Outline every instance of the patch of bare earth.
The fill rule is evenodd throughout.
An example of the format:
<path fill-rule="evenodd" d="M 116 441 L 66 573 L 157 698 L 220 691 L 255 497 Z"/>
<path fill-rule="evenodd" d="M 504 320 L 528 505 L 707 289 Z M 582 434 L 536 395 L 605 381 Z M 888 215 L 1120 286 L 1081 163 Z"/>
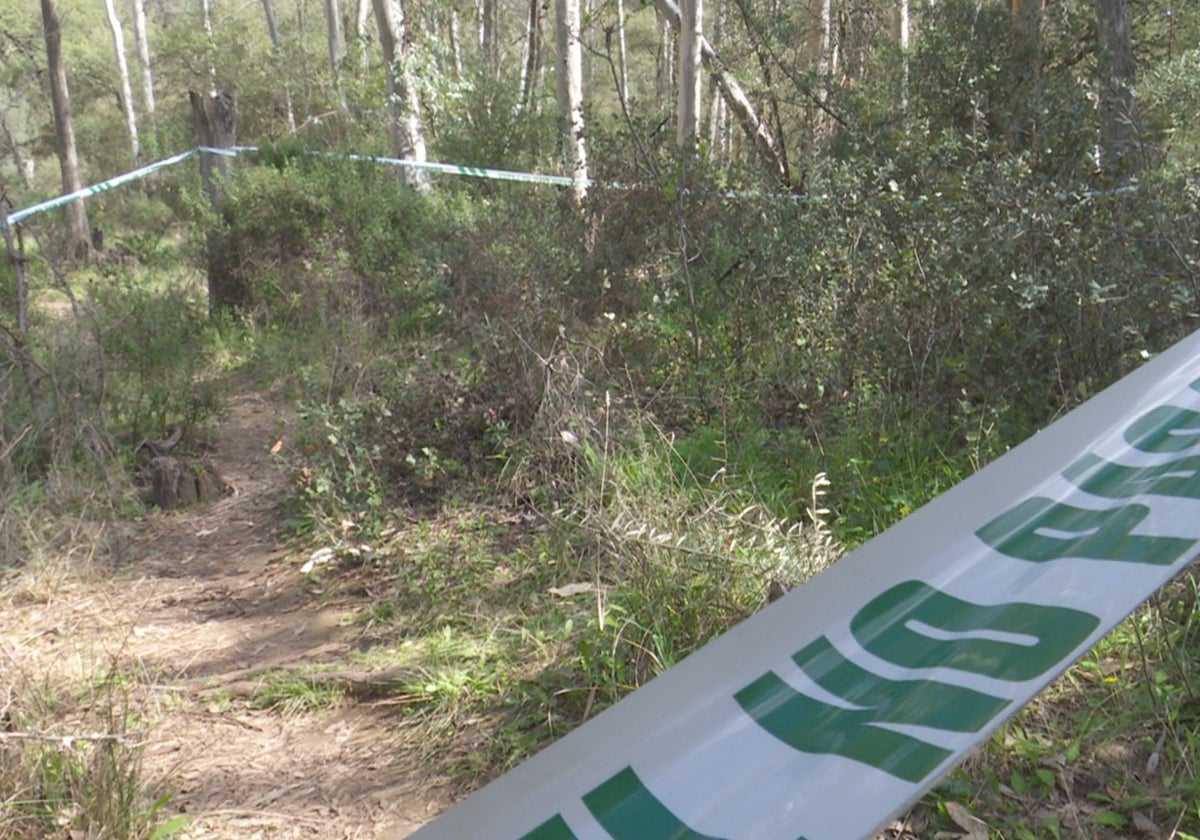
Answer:
<path fill-rule="evenodd" d="M 1 653 L 15 673 L 81 681 L 112 665 L 136 676 L 133 700 L 146 722 L 145 774 L 175 793 L 170 806 L 191 817 L 185 836 L 192 838 L 363 838 L 404 836 L 445 808 L 445 796 L 409 746 L 399 707 L 367 692 L 323 710 L 287 714 L 250 703 L 272 670 L 327 664 L 342 667 L 361 642 L 353 616 L 366 603 L 367 593 L 322 591 L 298 572 L 302 558 L 291 555 L 281 537 L 277 502 L 287 478 L 269 449 L 277 439 L 288 445 L 294 422 L 288 411 L 254 396 L 234 400 L 212 455 L 237 493 L 205 506 L 170 512 L 150 512 L 122 538 L 120 567 L 89 582 L 65 582 L 37 599 L 25 599 L 0 613 L 8 642 Z M 354 673 L 344 674 L 347 686 L 362 685 Z"/>

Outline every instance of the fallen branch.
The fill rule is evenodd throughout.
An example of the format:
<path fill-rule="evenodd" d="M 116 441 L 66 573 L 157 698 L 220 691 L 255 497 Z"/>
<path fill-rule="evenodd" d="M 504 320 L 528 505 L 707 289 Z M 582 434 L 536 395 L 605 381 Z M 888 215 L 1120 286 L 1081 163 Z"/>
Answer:
<path fill-rule="evenodd" d="M 37 741 L 51 743 L 56 743 L 65 748 L 70 748 L 77 742 L 93 743 L 114 742 L 125 745 L 128 739 L 135 736 L 139 737 L 144 733 L 137 731 L 129 733 L 100 733 L 65 735 L 49 735 L 41 733 L 21 732 L 0 732 L 0 741 Z M 130 746 L 141 746 L 141 741 Z"/>

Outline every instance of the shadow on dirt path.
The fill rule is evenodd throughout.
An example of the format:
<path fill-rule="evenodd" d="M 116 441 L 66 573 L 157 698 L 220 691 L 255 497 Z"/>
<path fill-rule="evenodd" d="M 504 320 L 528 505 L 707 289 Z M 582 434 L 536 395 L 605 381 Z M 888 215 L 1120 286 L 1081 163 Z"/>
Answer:
<path fill-rule="evenodd" d="M 290 555 L 281 537 L 277 503 L 287 480 L 270 449 L 277 440 L 289 445 L 295 422 L 292 411 L 252 395 L 235 398 L 219 431 L 214 457 L 237 492 L 207 506 L 169 512 L 152 511 L 132 527 L 121 547 L 122 565 L 112 577 L 98 582 L 64 584 L 43 602 L 11 606 L 2 620 L 17 641 L 13 661 L 25 673 L 45 673 L 60 663 L 88 658 L 118 663 L 140 675 L 137 701 L 152 724 L 145 756 L 146 773 L 176 792 L 171 805 L 191 818 L 186 838 L 361 838 L 405 836 L 446 806 L 405 741 L 402 715 L 385 701 L 356 703 L 348 700 L 322 711 L 289 714 L 254 707 L 249 701 L 273 668 L 342 663 L 363 644 L 353 618 L 366 603 L 364 594 L 323 592 L 297 571 L 302 559 Z"/>

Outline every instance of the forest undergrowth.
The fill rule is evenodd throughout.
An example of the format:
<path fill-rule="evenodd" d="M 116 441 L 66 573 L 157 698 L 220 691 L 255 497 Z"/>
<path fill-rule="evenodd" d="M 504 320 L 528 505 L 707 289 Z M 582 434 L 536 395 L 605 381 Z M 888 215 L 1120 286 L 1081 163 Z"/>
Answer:
<path fill-rule="evenodd" d="M 363 641 L 352 660 L 277 672 L 247 696 L 219 701 L 287 715 L 385 697 L 427 766 L 459 797 L 529 756 L 958 482 L 1188 332 L 1196 324 L 1196 179 L 1182 170 L 1146 175 L 1138 191 L 1088 192 L 1036 155 L 989 156 L 930 131 L 822 173 L 820 201 L 728 199 L 728 187 L 762 188 L 753 174 L 718 171 L 661 153 L 652 184 L 627 191 L 597 189 L 581 210 L 555 193 L 493 183 L 413 193 L 372 167 L 274 149 L 230 183 L 225 225 L 246 299 L 239 312 L 208 317 L 195 265 L 203 244 L 177 224 L 191 209 L 178 195 L 131 199 L 163 222 L 162 237 L 129 236 L 125 258 L 62 274 L 45 258 L 30 261 L 37 290 L 31 346 L 4 344 L 0 538 L 8 573 L 48 580 L 103 568 L 113 550 L 105 529 L 146 512 L 135 482 L 138 444 L 179 423 L 195 451 L 206 449 L 237 387 L 295 407 L 295 433 L 270 451 L 288 482 L 276 509 L 279 533 L 315 590 L 355 586 L 361 605 L 348 620 Z M 1198 834 L 1195 574 L 1187 573 L 1156 595 L 889 829 L 889 837 L 1189 837 Z M 138 781 L 136 729 L 120 674 L 94 675 L 79 727 L 113 735 L 67 757 L 41 742 L 3 741 L 1 818 L 48 837 L 111 804 L 125 816 L 104 836 L 159 837 L 187 829 L 164 809 L 163 793 Z M 63 708 L 60 687 L 27 685 L 0 708 L 29 732 Z"/>

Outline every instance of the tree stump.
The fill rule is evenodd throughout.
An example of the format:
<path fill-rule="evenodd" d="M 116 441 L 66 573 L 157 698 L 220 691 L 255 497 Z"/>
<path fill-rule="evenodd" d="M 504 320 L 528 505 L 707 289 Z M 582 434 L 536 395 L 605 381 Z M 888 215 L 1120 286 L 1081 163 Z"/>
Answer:
<path fill-rule="evenodd" d="M 164 510 L 214 501 L 231 490 L 218 469 L 209 459 L 188 459 L 171 456 L 157 456 L 148 460 L 145 471 L 149 474 L 150 500 Z"/>

